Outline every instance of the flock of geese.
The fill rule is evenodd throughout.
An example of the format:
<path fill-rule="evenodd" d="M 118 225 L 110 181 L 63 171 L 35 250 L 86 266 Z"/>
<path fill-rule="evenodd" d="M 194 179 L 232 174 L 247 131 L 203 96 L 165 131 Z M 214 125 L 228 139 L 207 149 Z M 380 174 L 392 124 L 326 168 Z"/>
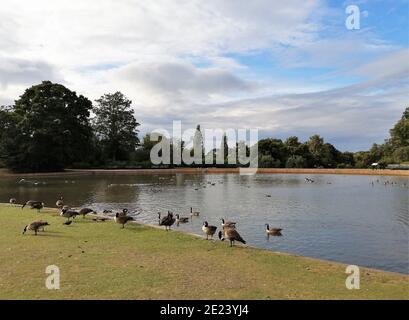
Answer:
<path fill-rule="evenodd" d="M 235 241 L 240 242 L 246 245 L 246 241 L 241 237 L 236 227 L 237 223 L 232 221 L 225 221 L 222 217 L 221 222 L 221 229 L 218 233 L 218 238 L 222 241 L 227 240 L 230 242 L 230 246 L 233 246 Z M 161 226 L 165 226 L 165 230 L 170 230 L 171 226 L 176 223 L 178 225 L 181 223 L 187 223 L 194 217 L 198 217 L 201 213 L 197 211 L 193 211 L 192 206 L 190 209 L 190 217 L 182 217 L 178 214 L 175 215 L 169 210 L 166 216 L 162 217 L 160 212 L 158 212 L 158 224 Z M 206 236 L 206 240 L 213 239 L 214 235 L 215 235 L 218 228 L 217 226 L 211 225 L 205 220 L 202 226 L 202 230 Z M 270 228 L 269 223 L 264 226 L 266 227 L 265 231 L 268 236 L 281 236 L 282 228 Z"/>
<path fill-rule="evenodd" d="M 168 211 L 167 215 L 162 217 L 160 212 L 158 212 L 158 222 L 159 226 L 164 226 L 166 231 L 171 230 L 171 227 L 176 223 L 177 225 L 187 223 L 195 217 L 200 217 L 200 211 L 194 211 L 192 206 L 190 209 L 190 216 L 186 216 L 182 217 L 178 214 L 174 215 L 172 211 Z M 237 223 L 232 221 L 226 221 L 222 217 L 221 222 L 221 229 L 218 233 L 218 238 L 222 241 L 227 240 L 230 242 L 230 246 L 233 246 L 236 241 L 245 244 L 246 242 L 239 233 L 236 228 Z M 62 196 L 56 201 L 56 205 L 60 210 L 60 216 L 66 218 L 64 225 L 70 225 L 77 216 L 83 216 L 84 219 L 87 214 L 97 214 L 97 212 L 89 208 L 73 209 L 64 204 L 64 200 Z M 120 212 L 116 212 L 114 220 L 124 228 L 129 221 L 135 220 L 133 216 L 128 215 L 128 209 L 124 209 Z M 48 222 L 40 220 L 25 226 L 22 233 L 25 234 L 28 230 L 33 231 L 36 236 L 39 230 L 44 231 L 44 227 L 49 226 Z M 205 220 L 201 229 L 206 236 L 206 240 L 213 239 L 218 227 L 210 224 Z M 40 201 L 29 200 L 22 205 L 21 209 L 24 209 L 26 206 L 32 209 L 37 209 L 38 213 L 45 206 L 44 202 Z M 267 236 L 281 236 L 282 228 L 270 228 L 269 224 L 265 224 L 265 232 Z M 92 219 L 97 222 L 100 221 L 106 221 L 107 218 L 97 216 Z M 17 201 L 15 198 L 11 198 L 8 202 L 12 205 L 17 205 Z M 104 213 L 110 213 L 110 210 L 104 210 Z"/>
<path fill-rule="evenodd" d="M 158 212 L 158 224 L 161 226 L 165 226 L 165 230 L 170 230 L 171 226 L 176 223 L 178 225 L 182 223 L 187 223 L 194 217 L 200 217 L 200 211 L 193 211 L 192 206 L 190 209 L 190 217 L 182 217 L 178 214 L 175 215 L 171 212 L 169 210 L 166 216 L 162 217 L 160 212 Z M 240 235 L 236 229 L 236 223 L 228 221 L 226 223 L 224 219 L 220 219 L 222 220 L 221 228 L 222 226 L 222 231 L 219 232 L 218 236 L 220 240 L 224 241 L 225 239 L 229 240 L 231 246 L 233 246 L 234 242 L 237 241 L 245 244 L 246 242 Z M 208 225 L 210 224 L 205 220 L 202 226 L 202 230 L 206 236 L 206 240 L 209 240 L 209 236 L 212 240 L 217 230 L 216 226 Z"/>
<path fill-rule="evenodd" d="M 382 184 L 386 187 L 387 186 L 399 186 L 398 182 L 394 181 L 388 181 L 390 180 L 382 181 L 382 182 L 378 179 L 375 181 L 371 181 L 371 185 L 374 186 L 376 182 L 378 184 Z M 405 188 L 409 185 L 405 182 L 400 185 L 403 188 Z"/>

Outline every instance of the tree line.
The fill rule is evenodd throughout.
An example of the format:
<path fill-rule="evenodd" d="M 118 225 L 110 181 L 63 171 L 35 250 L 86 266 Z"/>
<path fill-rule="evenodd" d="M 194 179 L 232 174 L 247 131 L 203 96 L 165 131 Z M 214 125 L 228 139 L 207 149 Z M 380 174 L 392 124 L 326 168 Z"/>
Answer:
<path fill-rule="evenodd" d="M 139 123 L 136 118 L 131 101 L 122 93 L 105 94 L 92 103 L 89 99 L 72 91 L 60 84 L 44 81 L 25 90 L 24 94 L 13 105 L 0 107 L 0 165 L 16 172 L 33 172 L 60 171 L 66 168 L 145 168 L 153 166 L 150 160 L 150 151 L 157 142 L 151 141 L 149 133 L 140 142 L 139 137 Z M 314 135 L 304 142 L 293 136 L 285 140 L 270 138 L 259 140 L 257 146 L 259 167 L 312 168 L 365 168 L 376 162 L 381 164 L 409 162 L 409 107 L 399 121 L 390 131 L 390 138 L 380 145 L 376 144 L 368 151 L 356 152 L 341 152 L 318 135 Z M 232 152 L 237 152 L 238 144 L 230 148 L 225 134 L 221 142 L 225 148 L 224 160 Z M 200 140 L 202 158 L 209 157 L 216 158 L 217 147 L 206 153 Z M 200 125 L 198 125 L 194 140 L 202 139 Z M 181 148 L 185 148 L 185 141 L 179 141 Z M 186 166 L 171 163 L 166 166 Z M 230 166 L 226 162 L 217 166 Z"/>
<path fill-rule="evenodd" d="M 46 81 L 26 89 L 23 95 L 11 106 L 3 106 L 0 110 L 0 159 L 5 167 L 18 172 L 31 172 L 60 171 L 68 167 L 97 167 L 102 166 L 110 161 L 128 160 L 130 155 L 139 144 L 138 133 L 139 124 L 135 118 L 131 103 L 122 93 L 105 94 L 93 104 L 89 99 L 70 90 L 62 85 Z"/>

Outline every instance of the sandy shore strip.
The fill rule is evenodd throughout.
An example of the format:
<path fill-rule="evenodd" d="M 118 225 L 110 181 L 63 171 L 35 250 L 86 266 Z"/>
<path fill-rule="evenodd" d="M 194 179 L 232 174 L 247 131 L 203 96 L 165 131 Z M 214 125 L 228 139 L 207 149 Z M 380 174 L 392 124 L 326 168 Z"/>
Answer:
<path fill-rule="evenodd" d="M 138 174 L 150 175 L 157 174 L 240 174 L 240 168 L 174 168 L 172 169 L 68 169 L 62 172 L 34 173 L 14 173 L 4 169 L 0 169 L 0 177 L 13 177 L 52 176 L 68 176 L 83 175 L 106 174 L 131 175 Z M 297 169 L 275 168 L 257 168 L 257 174 L 303 174 L 307 175 L 324 174 L 364 175 L 379 176 L 402 176 L 409 177 L 409 170 L 374 169 Z"/>

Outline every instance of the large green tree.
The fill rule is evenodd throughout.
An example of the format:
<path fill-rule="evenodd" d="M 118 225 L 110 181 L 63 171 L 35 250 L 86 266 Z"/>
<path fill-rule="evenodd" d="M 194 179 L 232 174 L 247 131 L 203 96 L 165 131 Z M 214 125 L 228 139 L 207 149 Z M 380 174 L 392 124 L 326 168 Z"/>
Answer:
<path fill-rule="evenodd" d="M 390 138 L 385 144 L 385 151 L 384 162 L 394 162 L 396 163 L 409 162 L 409 107 L 405 109 L 405 110 L 401 118 L 390 131 Z"/>
<path fill-rule="evenodd" d="M 333 145 L 329 143 L 325 143 L 323 138 L 318 135 L 312 135 L 307 142 L 308 150 L 312 157 L 312 161 L 311 165 L 315 167 L 324 167 L 328 168 L 337 166 L 338 162 L 342 161 L 342 153 L 336 149 Z"/>
<path fill-rule="evenodd" d="M 286 163 L 287 157 L 287 150 L 284 144 L 281 139 L 267 138 L 268 139 L 263 139 L 258 142 L 259 163 L 264 163 L 264 165 L 268 163 L 272 163 L 275 167 L 279 167 L 281 165 Z M 268 157 L 262 157 L 264 156 L 270 156 Z"/>
<path fill-rule="evenodd" d="M 404 147 L 408 147 L 409 145 L 409 106 L 404 112 L 402 117 L 390 131 L 391 139 L 390 137 L 390 142 L 392 145 L 394 149 Z"/>
<path fill-rule="evenodd" d="M 355 155 L 358 166 L 370 166 L 371 163 L 378 162 L 384 165 L 395 163 L 409 162 L 409 108 L 406 108 L 401 118 L 390 131 L 390 138 L 386 140 L 384 144 L 373 144 L 372 148 L 369 151 L 360 153 Z"/>
<path fill-rule="evenodd" d="M 139 144 L 138 129 L 139 124 L 135 118 L 134 111 L 131 106 L 133 102 L 120 92 L 112 94 L 104 94 L 101 98 L 96 100 L 96 105 L 93 110 L 95 117 L 93 121 L 95 133 L 105 156 L 107 158 L 113 161 L 120 160 L 128 160 L 130 155 Z"/>
<path fill-rule="evenodd" d="M 28 88 L 20 98 L 16 101 L 14 106 L 3 108 L 0 113 L 1 131 L 0 135 L 1 139 L 0 145 L 1 155 L 6 166 L 15 171 L 36 172 L 61 170 L 75 162 L 85 161 L 91 154 L 92 129 L 89 122 L 90 111 L 92 107 L 92 102 L 80 94 L 80 96 L 60 84 L 45 81 L 40 84 Z"/>

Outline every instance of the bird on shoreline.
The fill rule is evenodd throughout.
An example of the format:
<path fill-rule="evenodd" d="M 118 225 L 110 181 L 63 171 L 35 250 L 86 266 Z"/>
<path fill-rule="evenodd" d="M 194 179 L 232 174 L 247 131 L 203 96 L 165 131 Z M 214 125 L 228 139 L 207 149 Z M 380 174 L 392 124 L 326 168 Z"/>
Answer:
<path fill-rule="evenodd" d="M 81 208 L 78 212 L 78 214 L 83 216 L 84 219 L 86 215 L 90 213 L 96 214 L 97 213 L 93 210 L 89 208 Z"/>
<path fill-rule="evenodd" d="M 232 221 L 225 221 L 224 218 L 221 219 L 222 223 L 221 224 L 222 228 L 228 227 L 233 228 L 235 228 L 237 223 Z"/>
<path fill-rule="evenodd" d="M 117 212 L 115 216 L 115 222 L 122 225 L 122 229 L 124 229 L 126 223 L 130 221 L 133 221 L 134 219 L 133 217 L 125 215 L 122 213 Z"/>
<path fill-rule="evenodd" d="M 127 215 L 129 211 L 127 208 L 123 208 L 121 212 L 117 212 L 118 215 L 121 216 L 127 216 Z"/>
<path fill-rule="evenodd" d="M 209 236 L 213 239 L 214 234 L 216 233 L 217 228 L 218 227 L 209 225 L 207 221 L 206 220 L 203 224 L 202 229 L 203 231 L 206 235 L 206 240 L 209 240 Z"/>
<path fill-rule="evenodd" d="M 67 222 L 68 221 L 72 218 L 74 219 L 79 213 L 78 212 L 74 210 L 66 209 L 63 208 L 60 213 L 60 216 L 67 218 Z"/>
<path fill-rule="evenodd" d="M 277 236 L 281 236 L 282 234 L 281 235 L 282 228 L 270 228 L 269 224 L 265 224 L 266 229 L 265 230 L 266 233 L 269 237 L 270 235 Z"/>
<path fill-rule="evenodd" d="M 44 227 L 47 226 L 49 226 L 48 222 L 39 220 L 41 221 L 37 221 L 33 222 L 25 227 L 23 230 L 22 234 L 24 235 L 27 231 L 27 230 L 31 230 L 35 232 L 35 235 L 37 235 L 38 230 L 42 228 L 44 232 Z"/>
<path fill-rule="evenodd" d="M 39 201 L 29 200 L 22 205 L 21 209 L 24 209 L 25 206 L 30 206 L 31 209 L 37 209 L 39 213 L 41 209 L 44 208 L 45 204 L 43 202 Z"/>
<path fill-rule="evenodd" d="M 230 247 L 232 247 L 233 246 L 235 241 L 242 242 L 240 243 L 246 244 L 246 242 L 240 235 L 235 228 L 224 228 L 223 231 L 219 231 L 219 233 L 218 235 L 220 240 L 223 241 L 226 239 L 230 241 Z"/>
<path fill-rule="evenodd" d="M 58 208 L 62 208 L 64 206 L 63 197 L 64 196 L 60 196 L 60 198 L 56 201 L 56 205 Z"/>
<path fill-rule="evenodd" d="M 159 225 L 161 226 L 165 226 L 165 230 L 168 231 L 170 230 L 172 225 L 174 224 L 176 220 L 173 216 L 173 213 L 169 211 L 168 212 L 167 216 L 166 216 L 161 219 L 160 220 Z M 160 218 L 160 215 L 159 216 Z"/>

